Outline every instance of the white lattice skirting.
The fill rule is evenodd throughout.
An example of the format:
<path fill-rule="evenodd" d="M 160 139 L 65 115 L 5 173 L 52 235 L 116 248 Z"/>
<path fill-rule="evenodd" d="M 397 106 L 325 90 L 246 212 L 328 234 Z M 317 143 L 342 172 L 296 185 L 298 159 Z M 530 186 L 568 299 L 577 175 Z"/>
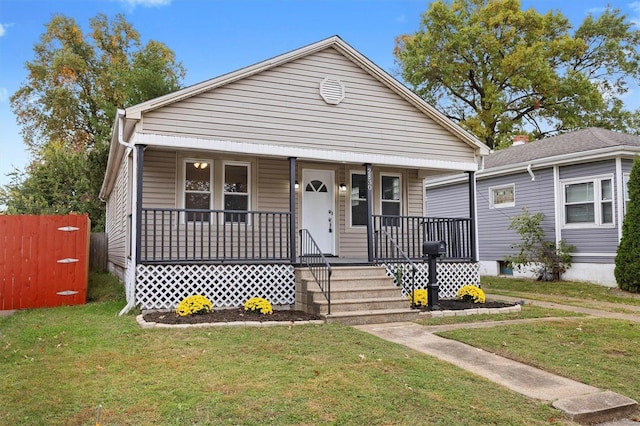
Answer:
<path fill-rule="evenodd" d="M 479 263 L 464 262 L 458 263 L 450 262 L 452 263 L 445 262 L 441 263 L 437 263 L 437 279 L 439 287 L 438 298 L 455 298 L 459 289 L 465 285 L 469 285 L 480 286 Z M 403 295 L 407 296 L 411 289 L 411 270 L 409 264 L 385 264 L 388 275 L 394 277 L 394 282 L 399 286 L 397 270 L 401 267 L 401 282 L 403 289 Z M 416 289 L 426 289 L 428 281 L 428 263 L 415 263 L 417 269 L 415 280 L 415 285 Z"/>
<path fill-rule="evenodd" d="M 295 287 L 294 266 L 284 264 L 260 264 L 258 265 L 138 265 L 136 269 L 136 299 L 142 309 L 174 309 L 184 297 L 197 294 L 205 296 L 210 299 L 215 307 L 230 307 L 241 306 L 251 297 L 263 297 L 275 305 L 287 305 L 295 303 Z"/>

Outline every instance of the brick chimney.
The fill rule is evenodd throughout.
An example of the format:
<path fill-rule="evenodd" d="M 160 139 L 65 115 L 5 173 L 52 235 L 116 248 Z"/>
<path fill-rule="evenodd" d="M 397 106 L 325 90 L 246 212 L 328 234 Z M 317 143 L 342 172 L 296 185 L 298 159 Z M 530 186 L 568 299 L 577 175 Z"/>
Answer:
<path fill-rule="evenodd" d="M 516 146 L 523 145 L 529 142 L 529 136 L 524 134 L 522 134 L 514 136 L 512 146 Z"/>

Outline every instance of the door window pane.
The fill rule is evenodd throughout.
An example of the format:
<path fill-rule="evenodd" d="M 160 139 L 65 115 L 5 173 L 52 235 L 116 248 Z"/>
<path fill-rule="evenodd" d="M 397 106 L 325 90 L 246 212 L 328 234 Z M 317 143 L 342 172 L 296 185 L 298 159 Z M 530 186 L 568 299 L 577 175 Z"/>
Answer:
<path fill-rule="evenodd" d="M 224 210 L 236 212 L 225 212 L 225 222 L 241 222 L 243 223 L 247 221 L 247 214 L 236 211 L 248 211 L 249 205 L 249 179 L 248 166 L 244 165 L 236 165 L 226 164 L 224 171 Z"/>

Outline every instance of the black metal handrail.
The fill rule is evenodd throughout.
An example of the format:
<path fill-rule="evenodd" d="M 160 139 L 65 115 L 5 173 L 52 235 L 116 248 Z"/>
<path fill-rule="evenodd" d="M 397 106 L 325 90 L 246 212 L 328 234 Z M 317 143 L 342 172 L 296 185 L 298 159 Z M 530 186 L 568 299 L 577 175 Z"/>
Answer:
<path fill-rule="evenodd" d="M 411 216 L 373 215 L 373 233 L 383 230 L 394 239 L 410 259 L 422 259 L 422 244 L 427 241 L 445 241 L 447 252 L 442 256 L 442 260 L 473 260 L 473 242 L 471 218 L 451 218 Z M 382 239 L 378 239 L 377 245 L 385 243 Z M 385 247 L 378 247 L 382 251 Z"/>
<path fill-rule="evenodd" d="M 375 263 L 396 263 L 396 275 L 398 277 L 398 285 L 405 289 L 403 282 L 404 274 L 398 274 L 398 270 L 402 265 L 401 261 L 410 265 L 411 269 L 411 292 L 409 293 L 411 296 L 411 306 L 415 308 L 415 276 L 417 271 L 417 267 L 415 264 L 399 246 L 393 237 L 384 229 L 379 229 L 374 235 L 376 242 L 374 246 L 374 259 Z M 382 240 L 378 235 L 383 234 L 387 242 L 386 244 L 378 244 L 378 240 Z"/>
<path fill-rule="evenodd" d="M 141 236 L 140 259 L 141 263 L 191 263 L 214 262 L 281 262 L 290 261 L 291 257 L 290 212 L 280 212 L 159 208 L 143 208 L 140 229 Z"/>
<path fill-rule="evenodd" d="M 327 301 L 327 314 L 331 315 L 331 282 L 332 268 L 310 233 L 307 229 L 300 229 L 301 247 L 300 245 L 301 254 L 300 259 L 306 264 L 315 280 L 321 290 Z"/>

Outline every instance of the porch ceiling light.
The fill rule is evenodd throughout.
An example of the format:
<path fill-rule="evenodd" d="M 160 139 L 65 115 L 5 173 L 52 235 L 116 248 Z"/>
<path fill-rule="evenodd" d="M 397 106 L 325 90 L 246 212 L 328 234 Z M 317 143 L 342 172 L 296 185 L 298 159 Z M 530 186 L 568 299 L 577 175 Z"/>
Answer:
<path fill-rule="evenodd" d="M 339 187 L 339 191 L 342 192 L 346 192 L 347 188 L 347 185 L 344 183 L 340 183 Z"/>
<path fill-rule="evenodd" d="M 208 167 L 208 163 L 206 162 L 197 162 L 193 163 L 194 167 L 198 169 L 204 169 Z"/>

